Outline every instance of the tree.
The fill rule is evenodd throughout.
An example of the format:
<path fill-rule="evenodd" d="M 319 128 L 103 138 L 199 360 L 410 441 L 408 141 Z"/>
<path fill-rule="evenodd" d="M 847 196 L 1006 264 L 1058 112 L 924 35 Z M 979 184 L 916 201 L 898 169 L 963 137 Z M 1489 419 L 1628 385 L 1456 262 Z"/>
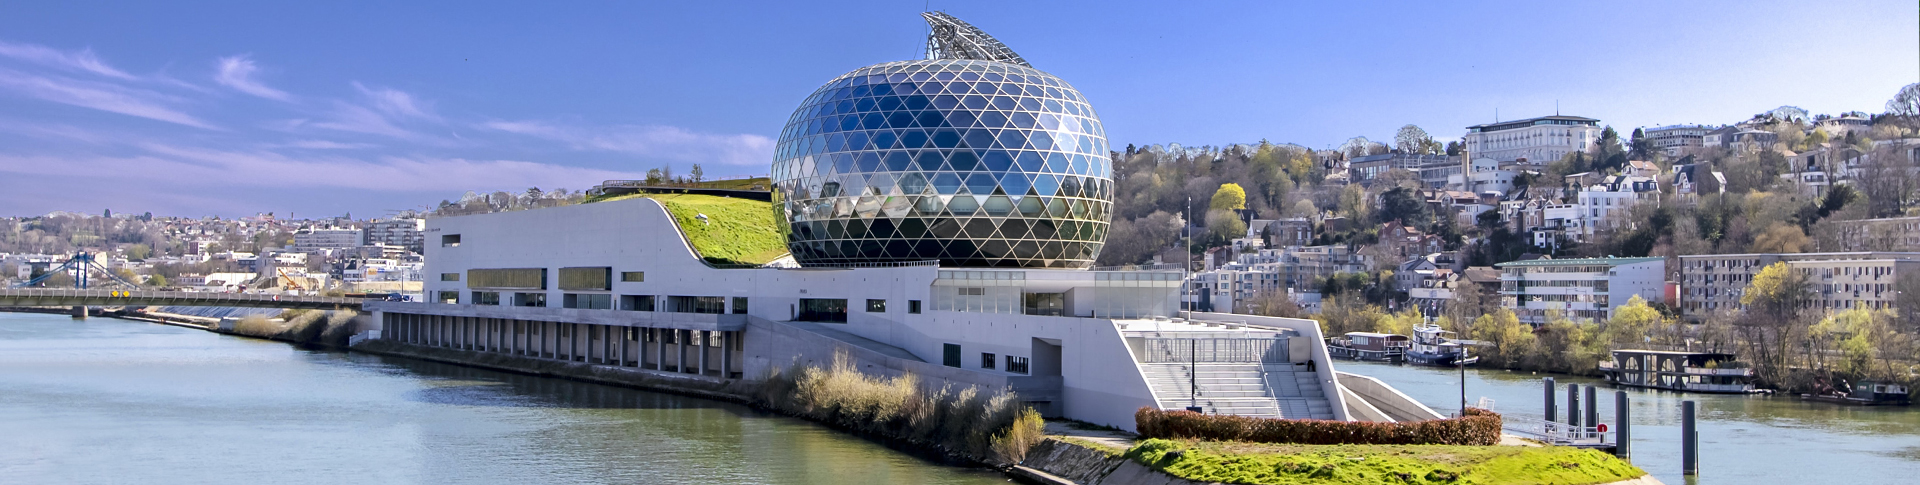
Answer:
<path fill-rule="evenodd" d="M 1464 143 L 1459 141 L 1448 141 L 1445 146 L 1445 154 L 1449 156 L 1461 156 L 1465 149 Z"/>
<path fill-rule="evenodd" d="M 1196 247 L 1210 247 L 1228 244 L 1234 239 L 1246 236 L 1247 228 L 1246 223 L 1233 211 L 1216 209 L 1209 211 L 1206 215 L 1206 221 L 1209 237 L 1204 243 L 1196 244 Z"/>
<path fill-rule="evenodd" d="M 1400 128 L 1396 134 L 1394 148 L 1405 154 L 1431 154 L 1438 145 L 1429 134 L 1421 128 L 1412 124 L 1407 124 Z"/>
<path fill-rule="evenodd" d="M 1760 253 L 1801 253 L 1811 245 L 1811 241 L 1802 231 L 1798 225 L 1781 222 L 1776 222 L 1756 238 L 1749 251 Z"/>
<path fill-rule="evenodd" d="M 1236 183 L 1221 184 L 1212 197 L 1209 206 L 1211 210 L 1240 210 L 1246 208 L 1246 191 Z"/>
<path fill-rule="evenodd" d="M 1381 193 L 1376 222 L 1383 223 L 1398 220 L 1405 224 L 1426 229 L 1431 227 L 1433 217 L 1424 197 L 1418 191 L 1404 187 L 1396 187 Z"/>
<path fill-rule="evenodd" d="M 1640 346 L 1655 330 L 1664 326 L 1666 318 L 1659 310 L 1652 307 L 1640 296 L 1636 294 L 1625 304 L 1616 307 L 1606 324 L 1603 338 L 1616 346 Z"/>
<path fill-rule="evenodd" d="M 1920 82 L 1903 86 L 1886 105 L 1887 114 L 1907 117 L 1920 116 Z"/>
<path fill-rule="evenodd" d="M 703 179 L 703 169 L 700 164 L 692 164 L 690 171 L 691 178 L 695 182 L 701 182 Z"/>
<path fill-rule="evenodd" d="M 1509 309 L 1501 308 L 1491 313 L 1482 314 L 1472 322 L 1468 334 L 1471 339 L 1487 343 L 1494 351 L 1482 353 L 1483 358 L 1489 358 L 1493 364 L 1505 367 L 1514 366 L 1531 353 L 1535 344 L 1535 337 L 1531 328 L 1519 322 L 1518 317 Z"/>
<path fill-rule="evenodd" d="M 1805 275 L 1790 270 L 1785 262 L 1777 262 L 1764 268 L 1755 275 L 1741 298 L 1741 303 L 1746 306 L 1745 317 L 1735 323 L 1738 339 L 1744 346 L 1743 357 L 1755 364 L 1756 372 L 1763 381 L 1778 383 L 1784 377 L 1790 354 L 1798 343 L 1806 342 L 1807 326 L 1798 310 L 1802 302 L 1806 299 L 1809 287 Z"/>
<path fill-rule="evenodd" d="M 1251 298 L 1244 300 L 1240 303 L 1244 308 L 1238 310 L 1249 314 L 1265 316 L 1292 318 L 1306 318 L 1305 312 L 1292 298 L 1285 290 L 1268 289 L 1258 292 Z"/>
<path fill-rule="evenodd" d="M 1384 149 L 1384 145 L 1372 141 L 1363 136 L 1357 136 L 1347 140 L 1337 150 L 1349 159 L 1375 154 L 1377 150 Z"/>
<path fill-rule="evenodd" d="M 1629 144 L 1629 158 L 1632 160 L 1642 160 L 1649 161 L 1653 160 L 1658 149 L 1650 137 L 1646 135 L 1643 129 L 1639 128 L 1635 128 L 1631 135 L 1631 140 Z"/>
<path fill-rule="evenodd" d="M 148 259 L 152 254 L 152 248 L 146 244 L 133 244 L 126 248 L 125 254 L 128 259 L 138 261 Z"/>
<path fill-rule="evenodd" d="M 160 274 L 152 274 L 149 278 L 146 284 L 153 287 L 164 287 L 169 286 L 169 280 L 164 276 Z"/>

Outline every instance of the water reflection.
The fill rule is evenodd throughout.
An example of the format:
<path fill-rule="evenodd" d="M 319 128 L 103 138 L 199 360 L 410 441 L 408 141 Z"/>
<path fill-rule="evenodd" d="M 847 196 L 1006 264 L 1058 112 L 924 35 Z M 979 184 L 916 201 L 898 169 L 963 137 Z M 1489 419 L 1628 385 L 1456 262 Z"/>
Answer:
<path fill-rule="evenodd" d="M 1680 476 L 1679 451 L 1680 402 L 1687 399 L 1697 402 L 1700 422 L 1702 483 L 1912 483 L 1920 465 L 1920 412 L 1908 407 L 1856 407 L 1807 402 L 1785 396 L 1692 394 L 1633 388 L 1614 388 L 1598 380 L 1556 374 L 1556 397 L 1564 402 L 1566 384 L 1599 385 L 1599 413 L 1603 422 L 1613 422 L 1615 390 L 1627 391 L 1632 406 L 1634 463 L 1667 483 L 1695 483 Z M 1460 400 L 1460 374 L 1456 369 L 1341 362 L 1339 370 L 1375 377 L 1445 414 L 1457 410 Z M 1471 369 L 1466 372 L 1466 397 L 1471 404 L 1486 396 L 1500 413 L 1539 419 L 1544 412 L 1541 374 L 1496 370 Z"/>
<path fill-rule="evenodd" d="M 1005 483 L 996 473 L 943 467 L 808 423 L 726 403 L 577 382 L 404 359 L 311 350 L 184 329 L 105 319 L 73 321 L 64 316 L 0 314 L 0 478 L 8 483 L 518 483 L 925 483 L 944 484 Z"/>

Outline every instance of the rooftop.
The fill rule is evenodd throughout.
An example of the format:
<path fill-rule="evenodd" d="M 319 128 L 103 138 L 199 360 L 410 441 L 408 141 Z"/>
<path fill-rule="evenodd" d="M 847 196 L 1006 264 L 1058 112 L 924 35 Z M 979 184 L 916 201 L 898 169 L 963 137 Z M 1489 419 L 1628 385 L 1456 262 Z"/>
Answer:
<path fill-rule="evenodd" d="M 1467 127 L 1470 131 L 1495 131 L 1519 128 L 1543 124 L 1578 124 L 1591 125 L 1596 124 L 1601 120 L 1575 116 L 1553 115 L 1549 116 L 1486 124 L 1474 125 Z"/>
<path fill-rule="evenodd" d="M 1663 257 L 1638 257 L 1634 258 L 1604 258 L 1538 259 L 1522 261 L 1515 261 L 1495 264 L 1496 267 L 1530 267 L 1576 265 L 1605 265 L 1614 266 L 1659 261 L 1664 261 Z"/>

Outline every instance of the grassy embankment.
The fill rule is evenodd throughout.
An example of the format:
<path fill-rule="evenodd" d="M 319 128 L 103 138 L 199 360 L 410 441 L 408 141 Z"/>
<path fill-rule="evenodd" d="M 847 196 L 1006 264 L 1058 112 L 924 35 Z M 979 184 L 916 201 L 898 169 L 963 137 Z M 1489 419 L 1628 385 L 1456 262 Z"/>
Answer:
<path fill-rule="evenodd" d="M 1563 447 L 1428 445 L 1312 445 L 1187 441 L 1148 439 L 1123 452 L 1125 457 L 1172 475 L 1195 481 L 1240 484 L 1371 484 L 1386 483 L 1476 485 L 1562 484 L 1567 485 L 1599 484 L 1638 478 L 1646 472 L 1600 451 Z"/>
<path fill-rule="evenodd" d="M 345 347 L 352 330 L 350 322 L 359 313 L 349 310 L 324 311 L 320 310 L 290 310 L 281 314 L 278 319 L 269 319 L 263 316 L 251 315 L 240 319 L 234 326 L 232 333 L 239 335 L 298 343 Z"/>
<path fill-rule="evenodd" d="M 765 264 L 786 255 L 788 251 L 771 203 L 746 199 L 687 194 L 629 194 L 592 201 L 601 202 L 645 197 L 659 201 L 676 220 L 682 232 L 700 257 L 713 264 Z M 703 223 L 696 217 L 704 213 L 709 219 Z"/>
<path fill-rule="evenodd" d="M 1044 423 L 1039 413 L 1021 403 L 1011 391 L 966 388 L 955 391 L 950 385 L 934 390 L 923 387 L 921 381 L 911 374 L 887 379 L 861 373 L 844 353 L 836 355 L 831 367 L 797 367 L 768 378 L 757 392 L 754 404 L 874 438 L 976 462 L 1010 464 L 1023 461 L 1029 449 L 1044 439 Z"/>

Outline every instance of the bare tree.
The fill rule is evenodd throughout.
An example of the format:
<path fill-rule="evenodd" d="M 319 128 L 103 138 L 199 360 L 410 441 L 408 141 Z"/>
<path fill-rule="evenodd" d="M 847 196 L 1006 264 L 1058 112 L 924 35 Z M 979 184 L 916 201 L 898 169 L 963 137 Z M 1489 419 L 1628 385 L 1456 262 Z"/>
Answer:
<path fill-rule="evenodd" d="M 1400 128 L 1396 134 L 1394 147 L 1402 153 L 1413 154 L 1426 154 L 1427 150 L 1433 143 L 1429 134 L 1421 128 L 1412 124 L 1407 124 Z"/>
<path fill-rule="evenodd" d="M 1920 83 L 1913 83 L 1905 86 L 1898 91 L 1893 99 L 1886 104 L 1887 114 L 1901 116 L 1920 116 Z"/>

